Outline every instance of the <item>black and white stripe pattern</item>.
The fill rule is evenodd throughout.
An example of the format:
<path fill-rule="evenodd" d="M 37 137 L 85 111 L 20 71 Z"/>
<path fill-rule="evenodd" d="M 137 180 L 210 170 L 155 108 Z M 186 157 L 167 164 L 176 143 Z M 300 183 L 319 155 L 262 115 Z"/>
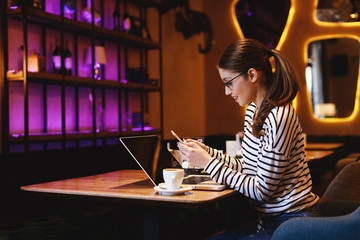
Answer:
<path fill-rule="evenodd" d="M 253 205 L 262 217 L 274 216 L 285 213 L 293 213 L 314 205 L 319 199 L 317 195 L 311 193 L 312 183 L 305 152 L 304 143 L 304 138 L 300 124 L 295 111 L 291 104 L 273 108 L 264 122 L 263 128 L 265 135 L 257 138 L 251 134 L 252 130 L 251 125 L 256 108 L 255 104 L 251 103 L 247 109 L 245 117 L 244 138 L 242 144 L 242 156 L 239 158 L 232 158 L 226 155 L 221 154 L 215 149 L 209 147 L 209 153 L 213 158 L 205 168 L 215 181 L 222 184 L 226 184 L 230 187 L 238 191 L 250 199 Z"/>

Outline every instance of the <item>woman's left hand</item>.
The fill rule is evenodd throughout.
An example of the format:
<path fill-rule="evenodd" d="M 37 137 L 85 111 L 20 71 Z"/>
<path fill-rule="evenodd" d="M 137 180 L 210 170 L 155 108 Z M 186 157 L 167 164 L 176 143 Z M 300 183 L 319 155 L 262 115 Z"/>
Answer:
<path fill-rule="evenodd" d="M 185 144 L 178 142 L 178 145 L 179 151 L 183 159 L 187 160 L 190 165 L 200 168 L 205 168 L 207 164 L 211 161 L 211 157 L 202 147 L 195 143 L 194 142 L 186 141 Z"/>

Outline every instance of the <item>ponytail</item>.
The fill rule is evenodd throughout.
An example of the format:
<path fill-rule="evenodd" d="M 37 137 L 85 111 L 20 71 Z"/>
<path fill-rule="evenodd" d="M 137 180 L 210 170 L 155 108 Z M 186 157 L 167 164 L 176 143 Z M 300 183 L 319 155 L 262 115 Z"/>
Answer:
<path fill-rule="evenodd" d="M 275 69 L 272 75 L 271 79 L 268 80 L 268 87 L 265 98 L 263 100 L 259 109 L 259 111 L 255 119 L 252 127 L 254 136 L 259 137 L 264 134 L 262 130 L 263 125 L 265 120 L 272 109 L 276 106 L 283 106 L 287 104 L 292 102 L 296 95 L 299 90 L 299 86 L 296 80 L 296 75 L 294 70 L 286 58 L 282 54 L 279 50 L 268 50 L 269 56 L 274 58 L 275 64 Z"/>

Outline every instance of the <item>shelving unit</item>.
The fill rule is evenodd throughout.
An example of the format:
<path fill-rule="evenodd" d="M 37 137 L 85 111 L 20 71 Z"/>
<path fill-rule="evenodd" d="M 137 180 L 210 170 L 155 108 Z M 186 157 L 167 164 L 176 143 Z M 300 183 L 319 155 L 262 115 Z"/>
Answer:
<path fill-rule="evenodd" d="M 44 5 L 52 6 L 43 10 L 25 6 L 10 9 L 6 2 L 2 2 L 1 13 L 6 24 L 1 36 L 6 38 L 3 48 L 4 91 L 3 116 L 3 152 L 42 150 L 57 148 L 92 146 L 117 143 L 119 136 L 153 134 L 162 135 L 163 124 L 162 115 L 161 18 L 154 1 L 119 0 L 119 11 L 122 16 L 126 10 L 145 22 L 158 22 L 148 27 L 154 40 L 147 39 L 142 36 L 136 36 L 113 29 L 110 23 L 109 9 L 115 10 L 116 0 L 92 0 L 92 14 L 98 7 L 102 20 L 100 26 L 96 25 L 93 19 L 91 24 L 82 21 L 78 13 L 73 20 L 64 17 L 61 5 L 65 0 L 45 0 Z M 56 38 L 61 40 L 62 50 L 66 39 L 71 42 L 73 70 L 72 75 L 52 74 L 51 58 Z M 93 55 L 95 45 L 104 46 L 107 58 L 103 79 L 97 80 L 91 77 L 94 73 L 93 67 L 84 63 L 86 48 L 92 48 Z M 28 72 L 28 51 L 35 48 L 46 60 L 46 72 Z M 130 68 L 143 70 L 149 77 L 137 82 L 130 82 L 126 73 Z M 10 70 L 22 71 L 21 76 L 9 76 L 5 73 Z M 77 14 L 83 7 L 81 2 L 77 1 Z M 19 54 L 21 45 L 23 50 Z M 58 5 L 58 10 L 54 5 Z"/>

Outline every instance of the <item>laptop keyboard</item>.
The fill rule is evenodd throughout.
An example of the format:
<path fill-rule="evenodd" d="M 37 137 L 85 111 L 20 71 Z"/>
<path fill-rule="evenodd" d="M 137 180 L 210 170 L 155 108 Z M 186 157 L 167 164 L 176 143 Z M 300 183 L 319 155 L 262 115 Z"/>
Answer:
<path fill-rule="evenodd" d="M 188 178 L 186 178 L 183 180 L 183 184 L 196 184 L 207 181 L 211 180 L 213 179 L 209 176 L 192 176 Z"/>

